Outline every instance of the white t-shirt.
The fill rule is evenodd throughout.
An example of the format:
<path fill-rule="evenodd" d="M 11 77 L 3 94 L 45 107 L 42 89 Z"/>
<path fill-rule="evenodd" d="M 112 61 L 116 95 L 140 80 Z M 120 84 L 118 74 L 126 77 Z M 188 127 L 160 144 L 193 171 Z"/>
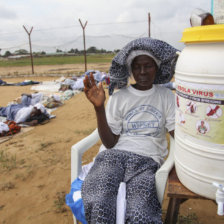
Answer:
<path fill-rule="evenodd" d="M 175 129 L 175 97 L 171 90 L 154 84 L 151 89 L 144 91 L 138 90 L 130 86 L 120 90 L 112 95 L 109 99 L 106 108 L 106 114 L 108 123 L 113 133 L 120 136 L 117 144 L 112 148 L 120 150 L 129 151 L 144 156 L 150 157 L 160 164 L 162 164 L 167 153 L 167 146 L 166 133 Z M 103 145 L 100 151 L 106 148 Z"/>
<path fill-rule="evenodd" d="M 28 119 L 30 115 L 33 108 L 33 106 L 31 105 L 28 107 L 21 108 L 17 113 L 16 113 L 14 121 L 17 123 L 24 122 Z"/>

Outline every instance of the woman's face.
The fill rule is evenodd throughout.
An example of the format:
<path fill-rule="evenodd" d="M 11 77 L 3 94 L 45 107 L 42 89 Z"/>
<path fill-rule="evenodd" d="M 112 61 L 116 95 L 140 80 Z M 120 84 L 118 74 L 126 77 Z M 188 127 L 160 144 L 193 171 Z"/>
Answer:
<path fill-rule="evenodd" d="M 135 57 L 132 63 L 132 72 L 136 83 L 134 86 L 136 89 L 141 90 L 146 90 L 151 89 L 156 75 L 157 70 L 157 66 L 154 60 L 150 57 L 146 55 L 142 55 Z"/>

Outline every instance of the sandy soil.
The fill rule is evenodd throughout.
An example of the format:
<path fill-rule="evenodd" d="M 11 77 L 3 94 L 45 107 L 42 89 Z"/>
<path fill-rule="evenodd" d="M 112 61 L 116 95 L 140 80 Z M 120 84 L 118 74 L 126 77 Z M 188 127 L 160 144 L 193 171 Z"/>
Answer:
<path fill-rule="evenodd" d="M 94 111 L 90 103 L 89 103 L 82 92 L 69 100 L 62 106 L 52 113 L 57 117 L 46 124 L 37 126 L 32 130 L 23 134 L 16 135 L 10 140 L 0 144 L 0 223 L 9 224 L 50 224 L 52 223 L 69 224 L 73 223 L 71 210 L 64 204 L 64 195 L 70 191 L 70 149 L 72 145 L 93 131 L 96 126 L 96 121 Z M 196 218 L 190 218 L 191 222 L 184 223 L 198 223 L 209 224 L 213 223 L 218 224 L 224 223 L 224 218 L 216 215 L 216 207 L 215 203 L 209 200 L 188 200 L 181 205 L 180 212 L 181 216 L 196 216 L 199 221 L 195 221 Z M 30 86 L 17 87 L 13 86 L 0 86 L 0 106 L 6 106 L 7 103 L 18 97 L 22 92 L 31 93 Z M 99 144 L 84 154 L 83 160 L 85 163 L 89 162 L 96 153 L 99 146 Z M 59 77 L 32 77 L 32 81 L 37 81 L 57 79 Z M 11 79 L 1 78 L 8 82 L 14 82 L 23 81 L 25 78 L 15 78 Z M 164 215 L 166 212 L 168 199 L 166 197 L 163 204 Z"/>
<path fill-rule="evenodd" d="M 32 74 L 32 70 L 31 66 L 17 67 L 0 67 L 0 77 L 6 77 L 31 76 L 37 76 L 35 75 L 41 76 L 52 75 L 54 76 L 69 75 L 67 76 L 76 74 L 77 75 L 82 74 L 85 70 L 85 68 L 83 64 L 67 64 L 63 65 L 56 65 L 50 66 L 46 65 L 40 66 L 34 66 L 34 74 Z M 110 64 L 108 63 L 101 63 L 97 64 L 88 64 L 87 66 L 87 70 L 94 69 L 94 70 L 98 70 L 108 72 Z"/>

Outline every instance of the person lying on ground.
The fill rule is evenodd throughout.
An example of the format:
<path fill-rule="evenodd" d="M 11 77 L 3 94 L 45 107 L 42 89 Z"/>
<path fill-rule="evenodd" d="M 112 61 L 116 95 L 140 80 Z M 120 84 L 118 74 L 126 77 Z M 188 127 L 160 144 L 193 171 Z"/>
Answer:
<path fill-rule="evenodd" d="M 22 86 L 29 85 L 38 84 L 41 82 L 38 82 L 30 80 L 25 80 L 24 82 L 14 83 L 8 83 L 0 79 L 0 87 L 1 85 L 4 86 Z"/>
<path fill-rule="evenodd" d="M 0 86 L 4 86 L 8 85 L 7 82 L 4 81 L 0 79 Z"/>
<path fill-rule="evenodd" d="M 82 91 L 84 88 L 83 79 L 84 81 L 85 75 L 90 75 L 90 73 L 94 75 L 93 76 L 96 82 L 97 83 L 105 81 L 108 85 L 108 76 L 105 72 L 101 72 L 97 70 L 87 70 L 82 76 L 78 77 L 74 77 L 65 79 L 61 84 L 59 91 L 65 91 L 69 89 L 74 90 L 78 90 Z"/>
<path fill-rule="evenodd" d="M 26 105 L 24 106 L 34 105 L 41 102 L 43 100 L 44 94 L 42 93 L 36 92 L 31 94 L 23 93 L 21 95 L 21 104 Z"/>
<path fill-rule="evenodd" d="M 125 218 L 125 223 L 131 223 L 158 224 L 162 223 L 161 214 L 162 212 L 160 203 L 157 197 L 155 182 L 155 173 L 163 162 L 168 152 L 167 147 L 166 133 L 169 132 L 171 136 L 174 136 L 175 119 L 175 97 L 171 90 L 155 84 L 162 84 L 170 81 L 173 75 L 177 50 L 168 44 L 162 41 L 150 38 L 139 38 L 129 43 L 114 57 L 110 70 L 109 98 L 106 109 L 104 106 L 106 98 L 102 83 L 97 85 L 92 74 L 85 77 L 84 83 L 85 87 L 84 91 L 88 100 L 93 104 L 95 110 L 99 135 L 103 143 L 91 169 L 84 180 L 81 191 L 87 223 L 115 223 L 116 217 L 116 200 L 120 182 L 126 182 L 126 196 L 127 204 Z M 135 83 L 128 86 L 128 80 L 131 75 L 134 77 Z M 113 93 L 115 87 L 120 88 L 117 92 Z"/>
<path fill-rule="evenodd" d="M 0 116 L 6 117 L 8 121 L 9 120 L 14 121 L 18 124 L 23 124 L 32 126 L 43 123 L 44 121 L 49 120 L 49 116 L 50 117 L 46 110 L 46 109 L 42 104 L 38 103 L 33 106 L 33 105 L 26 106 L 23 104 L 12 104 L 6 107 L 0 107 Z"/>
<path fill-rule="evenodd" d="M 25 80 L 25 81 L 18 83 L 13 84 L 16 86 L 22 86 L 31 85 L 38 84 L 41 82 L 29 80 Z"/>
<path fill-rule="evenodd" d="M 21 98 L 20 103 L 26 106 L 33 105 L 38 104 L 36 103 L 41 103 L 47 108 L 53 108 L 58 107 L 64 104 L 60 101 L 60 97 L 59 97 L 56 95 L 46 96 L 42 93 L 37 92 L 32 94 L 23 93 L 21 96 Z"/>

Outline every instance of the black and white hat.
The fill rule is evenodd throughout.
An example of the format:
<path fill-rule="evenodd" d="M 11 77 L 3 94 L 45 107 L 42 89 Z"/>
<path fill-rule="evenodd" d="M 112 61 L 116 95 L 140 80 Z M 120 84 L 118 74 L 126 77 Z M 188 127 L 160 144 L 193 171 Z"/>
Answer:
<path fill-rule="evenodd" d="M 143 55 L 147 55 L 153 58 L 156 63 L 158 67 L 157 73 L 153 84 L 163 84 L 168 82 L 172 79 L 177 58 L 176 52 L 179 51 L 167 43 L 163 41 L 147 37 L 141 38 L 134 40 L 129 43 L 113 58 L 111 66 L 109 72 L 110 80 L 109 91 L 109 95 L 113 95 L 112 94 L 115 88 L 119 89 L 127 86 L 128 80 L 131 74 L 130 67 L 133 60 L 136 56 Z"/>

